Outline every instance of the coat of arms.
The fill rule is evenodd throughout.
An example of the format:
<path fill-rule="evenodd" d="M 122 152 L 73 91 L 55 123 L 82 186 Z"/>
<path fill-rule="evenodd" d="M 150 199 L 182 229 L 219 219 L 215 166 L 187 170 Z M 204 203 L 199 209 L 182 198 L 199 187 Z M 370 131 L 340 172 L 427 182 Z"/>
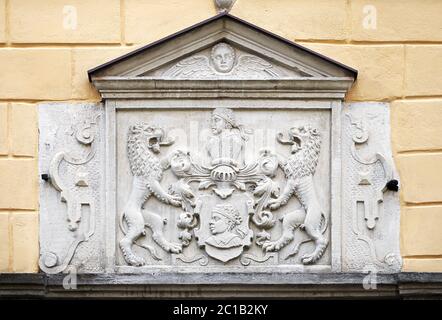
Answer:
<path fill-rule="evenodd" d="M 262 249 L 263 253 L 280 250 L 294 240 L 294 232 L 299 229 L 307 235 L 307 239 L 297 244 L 292 255 L 296 254 L 302 244 L 309 241 L 315 242 L 314 250 L 301 258 L 302 264 L 316 263 L 322 256 L 329 242 L 324 234 L 328 224 L 328 216 L 319 203 L 313 178 L 318 162 L 321 144 L 320 133 L 309 125 L 289 127 L 286 133 L 281 132 L 275 138 L 279 143 L 291 146 L 288 156 L 283 156 L 265 148 L 251 161 L 245 161 L 244 151 L 246 140 L 254 133 L 239 122 L 233 110 L 226 108 L 217 108 L 211 114 L 211 135 L 206 142 L 204 154 L 206 161 L 199 163 L 193 159 L 193 154 L 178 148 L 162 160 L 158 157 L 161 147 L 171 145 L 174 141 L 168 138 L 164 129 L 147 123 L 139 123 L 131 126 L 128 133 L 127 150 L 133 178 L 132 189 L 121 216 L 120 225 L 124 235 L 119 244 L 125 260 L 129 265 L 140 266 L 145 264 L 144 259 L 136 254 L 132 248 L 139 238 L 146 235 L 146 227 L 151 229 L 152 239 L 165 251 L 179 255 L 193 240 L 209 257 L 225 263 L 239 257 L 254 243 Z M 172 242 L 165 237 L 163 219 L 158 213 L 145 210 L 144 205 L 152 195 L 165 204 L 182 208 L 182 212 L 178 218 L 177 226 L 180 230 L 179 242 Z M 273 211 L 281 211 L 282 235 L 273 240 L 271 232 L 276 222 Z M 167 190 L 160 184 L 163 174 L 170 169 L 177 180 Z M 302 210 L 283 212 L 284 207 L 293 195 L 297 197 L 302 206 Z M 282 193 L 279 185 L 273 180 L 278 170 L 282 170 L 286 179 Z M 254 232 L 251 227 L 253 223 L 256 227 Z"/>

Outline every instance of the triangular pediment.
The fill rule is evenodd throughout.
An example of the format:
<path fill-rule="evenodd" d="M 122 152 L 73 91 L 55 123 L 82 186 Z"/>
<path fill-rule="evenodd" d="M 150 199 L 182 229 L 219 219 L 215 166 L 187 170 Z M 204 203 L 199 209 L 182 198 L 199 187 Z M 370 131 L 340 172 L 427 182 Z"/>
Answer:
<path fill-rule="evenodd" d="M 346 90 L 356 78 L 358 71 L 262 29 L 227 13 L 223 13 L 156 42 L 150 44 L 88 71 L 89 78 L 100 91 L 104 88 L 103 81 L 111 80 L 113 89 L 118 79 L 126 81 L 144 81 L 179 80 L 205 80 L 209 81 L 218 80 L 226 81 L 231 80 L 289 80 L 296 81 L 300 80 L 325 81 L 345 81 Z M 318 83 L 310 82 L 311 87 L 318 87 Z M 306 88 L 305 81 L 301 87 Z"/>

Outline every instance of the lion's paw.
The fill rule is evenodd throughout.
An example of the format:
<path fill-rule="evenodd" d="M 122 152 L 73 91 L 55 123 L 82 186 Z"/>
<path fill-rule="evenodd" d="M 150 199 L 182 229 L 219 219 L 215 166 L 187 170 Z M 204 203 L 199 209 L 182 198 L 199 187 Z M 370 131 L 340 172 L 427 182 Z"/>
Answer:
<path fill-rule="evenodd" d="M 273 199 L 269 201 L 267 207 L 268 207 L 273 210 L 276 210 L 280 208 L 282 204 L 283 203 L 279 200 L 277 199 Z"/>
<path fill-rule="evenodd" d="M 167 198 L 167 202 L 174 206 L 179 207 L 180 207 L 182 202 L 182 198 L 177 196 L 171 196 Z"/>
<path fill-rule="evenodd" d="M 182 252 L 182 245 L 177 243 L 168 243 L 166 246 L 166 251 L 177 254 Z"/>
<path fill-rule="evenodd" d="M 323 240 L 325 241 L 320 241 L 316 248 L 312 253 L 304 255 L 301 260 L 302 263 L 305 264 L 309 264 L 314 263 L 319 260 L 322 256 L 327 246 L 327 241 Z"/>
<path fill-rule="evenodd" d="M 124 258 L 128 265 L 135 266 L 137 267 L 145 265 L 145 263 L 144 259 L 135 255 L 132 251 L 130 247 L 131 246 L 131 242 L 126 239 L 123 239 L 120 243 L 120 247 L 122 251 Z"/>
<path fill-rule="evenodd" d="M 266 252 L 278 251 L 282 248 L 282 244 L 278 241 L 265 241 L 262 247 Z"/>
<path fill-rule="evenodd" d="M 315 256 L 314 254 L 307 254 L 302 257 L 301 262 L 304 264 L 310 264 L 316 261 Z"/>
<path fill-rule="evenodd" d="M 125 259 L 128 264 L 132 266 L 138 267 L 146 265 L 145 264 L 145 262 L 143 258 L 135 256 L 136 255 L 130 254 L 126 256 L 125 255 Z"/>

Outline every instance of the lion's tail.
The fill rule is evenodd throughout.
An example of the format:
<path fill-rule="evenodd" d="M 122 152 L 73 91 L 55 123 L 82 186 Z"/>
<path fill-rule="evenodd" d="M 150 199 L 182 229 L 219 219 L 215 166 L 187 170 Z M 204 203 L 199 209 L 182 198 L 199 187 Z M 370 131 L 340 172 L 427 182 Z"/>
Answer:
<path fill-rule="evenodd" d="M 320 231 L 323 235 L 324 234 L 328 227 L 328 219 L 327 215 L 323 212 L 321 210 L 321 220 Z"/>
<path fill-rule="evenodd" d="M 127 234 L 127 230 L 123 222 L 123 221 L 125 217 L 125 212 L 123 212 L 120 216 L 119 223 L 120 229 L 123 233 L 125 235 Z"/>

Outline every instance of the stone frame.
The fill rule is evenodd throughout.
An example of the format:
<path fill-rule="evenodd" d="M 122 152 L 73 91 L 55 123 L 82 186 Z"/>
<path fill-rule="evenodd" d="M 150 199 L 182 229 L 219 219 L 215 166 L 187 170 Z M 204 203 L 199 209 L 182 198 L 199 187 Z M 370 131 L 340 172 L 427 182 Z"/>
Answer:
<path fill-rule="evenodd" d="M 99 247 L 89 250 L 104 250 L 105 261 L 100 262 L 105 273 L 138 273 L 142 272 L 172 274 L 177 272 L 161 267 L 145 267 L 117 266 L 116 261 L 117 244 L 116 239 L 117 213 L 116 180 L 117 176 L 116 129 L 117 112 L 131 110 L 159 110 L 168 108 L 209 110 L 214 107 L 269 110 L 276 108 L 283 110 L 320 110 L 330 112 L 330 224 L 330 264 L 315 266 L 297 265 L 292 267 L 282 266 L 277 273 L 288 273 L 317 272 L 324 273 L 361 272 L 363 264 L 374 263 L 380 272 L 396 272 L 400 270 L 400 262 L 398 256 L 398 209 L 394 203 L 389 205 L 390 217 L 387 221 L 397 233 L 386 237 L 390 244 L 380 243 L 397 256 L 391 264 L 387 261 L 379 262 L 377 257 L 352 257 L 347 264 L 344 251 L 351 240 L 342 223 L 344 213 L 343 203 L 348 197 L 345 193 L 352 185 L 343 191 L 343 149 L 367 141 L 348 140 L 343 147 L 344 126 L 347 133 L 354 122 L 344 124 L 344 110 L 360 109 L 362 113 L 369 110 L 370 104 L 357 104 L 348 106 L 342 101 L 358 75 L 355 70 L 264 30 L 226 13 L 222 13 L 201 23 L 90 70 L 89 75 L 90 80 L 100 93 L 104 101 L 101 105 L 85 107 L 84 114 L 101 115 L 103 121 L 99 126 L 101 150 L 105 150 L 97 160 L 103 164 L 100 190 L 94 190 L 100 193 L 102 234 Z M 173 64 L 205 50 L 220 42 L 224 42 L 256 56 L 258 60 L 270 63 L 285 70 L 285 75 L 267 78 L 205 77 L 182 79 L 164 76 L 163 70 Z M 211 268 L 208 272 L 271 272 L 274 268 L 248 267 L 246 271 L 224 268 Z M 382 130 L 388 132 L 388 112 L 382 104 L 371 109 L 384 120 Z M 53 196 L 48 196 L 48 189 L 42 186 L 41 201 L 53 201 Z M 181 273 L 205 272 L 204 268 L 179 268 Z M 47 118 L 51 106 L 43 105 L 40 109 L 41 118 Z M 39 146 L 44 149 L 48 133 L 45 128 Z M 43 175 L 46 166 L 44 157 L 39 161 Z M 388 145 L 383 159 L 391 157 Z M 41 268 L 49 273 L 42 259 L 40 263 Z M 45 206 L 42 216 L 43 222 L 47 215 Z M 42 244 L 51 241 L 43 235 Z M 368 242 L 371 252 L 375 245 Z M 377 152 L 372 146 L 368 151 Z M 43 129 L 48 123 L 42 123 Z"/>
<path fill-rule="evenodd" d="M 329 101 L 311 100 L 307 103 L 301 99 L 288 101 L 276 99 L 258 100 L 239 99 L 232 102 L 228 101 L 204 100 L 197 93 L 190 98 L 198 99 L 198 106 L 195 106 L 195 101 L 187 100 L 168 100 L 146 100 L 106 99 L 105 105 L 107 122 L 106 131 L 106 158 L 110 159 L 106 166 L 106 223 L 106 257 L 115 257 L 115 251 L 119 249 L 116 245 L 116 222 L 117 217 L 116 202 L 116 148 L 115 119 L 117 110 L 138 109 L 161 109 L 167 107 L 188 108 L 195 109 L 199 108 L 208 109 L 207 105 L 214 107 L 225 107 L 233 105 L 240 107 L 245 104 L 250 108 L 270 109 L 276 107 L 298 110 L 303 109 L 316 109 L 329 110 L 331 114 L 331 143 L 332 147 L 331 162 L 331 194 L 331 211 L 330 215 L 333 222 L 331 230 L 331 266 L 295 266 L 291 268 L 281 268 L 281 272 L 341 272 L 341 218 L 340 214 L 341 200 L 340 189 L 341 183 L 340 130 L 342 101 L 334 99 Z M 107 260 L 106 271 L 111 272 L 119 272 L 123 273 L 140 272 L 168 272 L 162 267 L 145 267 L 135 268 L 130 266 L 124 267 L 117 267 L 114 260 Z M 195 267 L 181 268 L 185 272 L 191 272 Z M 228 272 L 228 270 L 212 269 L 211 272 Z M 247 272 L 253 272 L 253 267 L 249 267 Z M 272 83 L 268 83 L 268 88 L 272 87 Z M 188 93 L 185 98 L 189 98 Z"/>

